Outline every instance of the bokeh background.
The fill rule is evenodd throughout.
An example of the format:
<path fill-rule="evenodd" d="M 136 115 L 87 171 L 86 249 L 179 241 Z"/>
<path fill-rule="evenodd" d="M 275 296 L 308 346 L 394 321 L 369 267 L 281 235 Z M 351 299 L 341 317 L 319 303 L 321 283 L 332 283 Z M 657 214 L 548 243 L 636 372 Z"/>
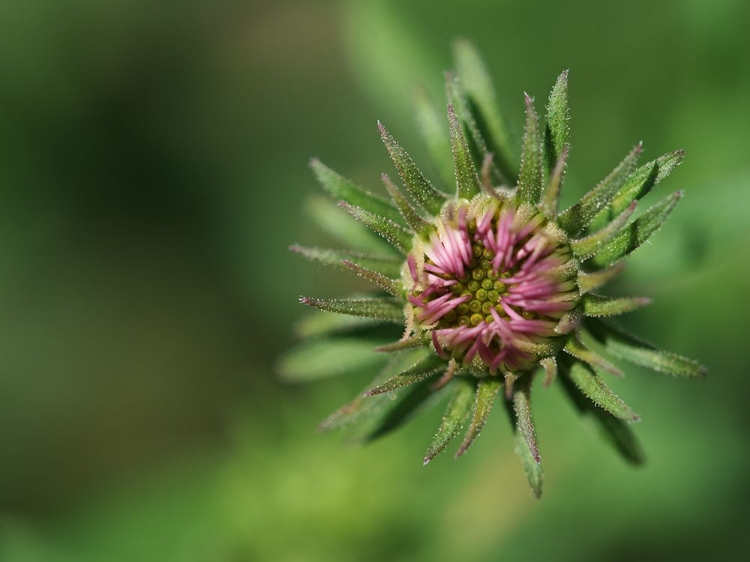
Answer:
<path fill-rule="evenodd" d="M 0 558 L 3 562 L 557 560 L 734 560 L 750 554 L 750 451 L 748 330 L 750 146 L 750 4 L 744 0 L 678 0 L 568 3 L 519 0 L 316 2 L 301 0 L 273 1 L 24 0 L 0 3 Z M 705 381 L 676 380 L 634 368 L 612 385 L 644 418 L 636 429 L 646 449 L 648 464 L 635 470 L 616 457 L 554 388 L 536 394 L 537 426 L 547 469 L 543 500 L 531 499 L 503 414 L 497 411 L 469 455 L 456 462 L 447 454 L 423 469 L 421 458 L 441 414 L 427 411 L 408 427 L 366 448 L 348 447 L 339 436 L 315 434 L 316 423 L 366 385 L 367 373 L 300 387 L 280 382 L 274 373 L 279 354 L 294 343 L 292 323 L 302 315 L 297 295 L 332 296 L 361 286 L 289 254 L 288 244 L 328 242 L 304 216 L 311 196 L 319 191 L 306 164 L 311 155 L 375 191 L 381 171 L 393 172 L 374 125 L 379 118 L 417 157 L 421 156 L 409 96 L 417 83 L 440 95 L 453 38 L 468 37 L 483 51 L 510 125 L 521 133 L 524 90 L 536 96 L 539 110 L 559 71 L 571 68 L 572 153 L 567 186 L 571 200 L 604 176 L 637 141 L 644 140 L 648 159 L 684 147 L 687 160 L 658 191 L 686 190 L 669 226 L 638 253 L 615 292 L 653 295 L 657 304 L 628 318 L 628 326 L 664 347 L 703 360 L 711 372 Z"/>

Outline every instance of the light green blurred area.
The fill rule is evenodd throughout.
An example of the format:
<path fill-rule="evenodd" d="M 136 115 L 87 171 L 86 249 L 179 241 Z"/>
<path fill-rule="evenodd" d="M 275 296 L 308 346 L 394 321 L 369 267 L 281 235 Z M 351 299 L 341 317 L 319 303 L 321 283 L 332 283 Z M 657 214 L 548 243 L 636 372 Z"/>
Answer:
<path fill-rule="evenodd" d="M 4 562 L 554 560 L 737 560 L 750 554 L 747 526 L 750 420 L 746 333 L 750 276 L 749 186 L 750 4 L 741 0 L 600 2 L 482 1 L 267 2 L 28 0 L 0 5 L 0 559 Z M 459 35 L 475 41 L 492 72 L 502 107 L 515 133 L 522 127 L 523 91 L 532 94 L 540 110 L 558 72 L 570 67 L 572 150 L 566 188 L 571 201 L 597 182 L 641 139 L 648 159 L 684 147 L 687 160 L 659 190 L 685 189 L 685 198 L 664 230 L 639 252 L 613 293 L 654 295 L 655 305 L 628 318 L 627 326 L 664 347 L 700 359 L 710 368 L 706 381 L 679 381 L 635 368 L 610 384 L 644 419 L 636 428 L 649 462 L 637 470 L 623 464 L 554 388 L 536 392 L 535 413 L 546 473 L 544 498 L 532 500 L 502 412 L 496 412 L 470 454 L 455 462 L 446 454 L 424 469 L 420 461 L 440 418 L 440 410 L 428 410 L 405 429 L 367 447 L 349 447 L 339 436 L 315 434 L 317 423 L 367 384 L 367 374 L 301 386 L 284 385 L 273 373 L 278 354 L 293 344 L 292 322 L 301 316 L 298 295 L 331 296 L 363 286 L 301 261 L 286 246 L 330 242 L 303 217 L 305 202 L 319 191 L 306 164 L 312 156 L 374 190 L 381 172 L 392 172 L 375 127 L 377 118 L 423 162 L 409 102 L 415 84 L 441 97 L 442 71 L 450 67 L 450 44 Z"/>

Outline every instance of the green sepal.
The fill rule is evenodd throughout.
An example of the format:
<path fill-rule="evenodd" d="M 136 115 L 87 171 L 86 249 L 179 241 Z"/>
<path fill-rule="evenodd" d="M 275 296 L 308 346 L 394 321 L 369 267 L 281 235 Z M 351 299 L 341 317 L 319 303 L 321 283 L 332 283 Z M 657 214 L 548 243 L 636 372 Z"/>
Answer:
<path fill-rule="evenodd" d="M 609 444 L 615 448 L 623 457 L 627 461 L 634 465 L 641 464 L 644 460 L 643 451 L 633 431 L 627 422 L 612 416 L 611 414 L 591 402 L 575 385 L 569 378 L 560 377 L 563 387 L 577 408 L 583 415 L 591 417 Z"/>
<path fill-rule="evenodd" d="M 571 237 L 579 234 L 591 223 L 594 218 L 612 199 L 628 178 L 633 170 L 642 151 L 642 146 L 640 142 L 612 172 L 577 203 L 560 214 L 558 218 L 558 223 Z"/>
<path fill-rule="evenodd" d="M 366 210 L 371 213 L 387 218 L 398 223 L 402 223 L 402 218 L 396 209 L 386 201 L 362 188 L 332 170 L 316 159 L 311 159 L 310 165 L 318 181 L 334 199 L 343 201 Z"/>
<path fill-rule="evenodd" d="M 465 138 L 475 166 L 486 166 L 487 176 L 492 184 L 493 180 L 502 184 L 509 184 L 494 161 L 493 155 L 490 151 L 480 130 L 471 108 L 467 97 L 458 78 L 446 72 L 446 91 L 448 102 L 454 109 L 463 129 L 468 134 Z"/>
<path fill-rule="evenodd" d="M 548 173 L 551 176 L 563 152 L 569 145 L 569 129 L 570 114 L 568 100 L 568 70 L 564 70 L 558 77 L 549 97 L 547 109 L 544 143 L 546 161 Z"/>
<path fill-rule="evenodd" d="M 403 304 L 400 300 L 388 297 L 364 299 L 320 299 L 300 297 L 301 303 L 324 311 L 368 318 L 402 324 L 404 320 Z"/>
<path fill-rule="evenodd" d="M 513 162 L 511 146 L 506 125 L 498 109 L 497 97 L 489 74 L 479 54 L 471 43 L 466 40 L 457 40 L 454 45 L 454 55 L 458 77 L 465 92 L 471 109 L 475 117 L 480 136 L 486 141 L 488 150 L 494 154 L 494 159 L 501 173 L 509 184 L 515 183 L 516 173 Z"/>
<path fill-rule="evenodd" d="M 623 272 L 627 264 L 625 261 L 620 261 L 608 268 L 592 272 L 579 272 L 578 277 L 578 286 L 580 294 L 584 294 L 601 287 L 607 284 Z"/>
<path fill-rule="evenodd" d="M 545 377 L 543 382 L 543 386 L 547 389 L 555 379 L 557 375 L 557 362 L 555 357 L 548 357 L 541 360 L 540 364 L 543 369 L 545 373 Z"/>
<path fill-rule="evenodd" d="M 366 396 L 372 396 L 387 393 L 399 388 L 413 384 L 445 370 L 447 366 L 446 361 L 435 355 L 428 355 L 427 357 L 403 371 L 393 376 L 388 380 L 369 389 L 363 394 Z"/>
<path fill-rule="evenodd" d="M 623 229 L 635 210 L 637 202 L 633 201 L 628 208 L 617 217 L 599 231 L 580 239 L 571 240 L 570 245 L 573 252 L 580 261 L 584 261 L 590 258 L 603 248 L 604 246 L 616 237 L 619 232 Z"/>
<path fill-rule="evenodd" d="M 408 153 L 394 139 L 380 122 L 378 122 L 381 138 L 400 176 L 405 184 L 408 193 L 418 205 L 431 214 L 438 215 L 446 199 L 445 195 L 434 188 L 415 163 Z"/>
<path fill-rule="evenodd" d="M 453 106 L 448 104 L 448 115 L 453 159 L 456 179 L 457 197 L 469 200 L 480 191 L 480 184 L 476 169 L 468 146 L 465 139 L 461 126 Z"/>
<path fill-rule="evenodd" d="M 400 282 L 385 276 L 380 273 L 363 267 L 348 260 L 343 261 L 344 266 L 355 273 L 360 277 L 373 283 L 389 294 L 395 296 L 403 295 L 404 289 Z"/>
<path fill-rule="evenodd" d="M 382 256 L 363 253 L 313 247 L 305 247 L 294 245 L 289 247 L 290 251 L 298 254 L 310 260 L 345 270 L 351 269 L 345 262 L 353 263 L 362 268 L 375 272 L 392 279 L 400 278 L 403 260 L 392 256 Z"/>
<path fill-rule="evenodd" d="M 617 236 L 602 248 L 589 262 L 593 265 L 599 267 L 605 267 L 627 256 L 649 239 L 662 225 L 667 219 L 679 201 L 682 195 L 682 191 L 677 191 L 654 205 L 634 221 L 619 232 Z"/>
<path fill-rule="evenodd" d="M 442 110 L 442 106 L 438 106 L 429 96 L 423 88 L 419 88 L 414 91 L 413 102 L 415 107 L 417 126 L 433 166 L 440 175 L 445 185 L 452 185 L 455 181 L 454 171 L 451 158 L 451 147 L 448 132 L 445 126 L 445 116 Z"/>
<path fill-rule="evenodd" d="M 646 297 L 613 297 L 588 293 L 582 296 L 583 311 L 585 316 L 592 317 L 611 316 L 618 315 L 630 312 L 647 305 L 651 304 L 652 300 Z"/>
<path fill-rule="evenodd" d="M 309 198 L 306 210 L 316 225 L 337 240 L 348 247 L 364 253 L 370 253 L 392 255 L 401 255 L 395 248 L 342 209 L 337 202 L 333 202 L 329 197 L 313 196 Z"/>
<path fill-rule="evenodd" d="M 541 212 L 551 219 L 556 219 L 560 193 L 564 177 L 564 173 L 567 165 L 567 160 L 569 152 L 569 146 L 566 145 L 561 151 L 557 161 L 550 174 L 548 182 L 544 192 L 541 197 L 539 208 Z"/>
<path fill-rule="evenodd" d="M 604 345 L 606 351 L 616 357 L 661 373 L 688 378 L 705 377 L 707 371 L 705 367 L 698 362 L 674 353 L 661 350 L 650 343 L 635 337 L 610 323 L 599 320 L 592 320 L 587 323 L 587 328 L 593 337 Z"/>
<path fill-rule="evenodd" d="M 526 122 L 522 146 L 521 165 L 518 182 L 518 194 L 521 199 L 535 206 L 539 201 L 543 185 L 544 173 L 544 153 L 538 117 L 534 108 L 532 98 L 525 93 L 526 117 Z"/>
<path fill-rule="evenodd" d="M 394 203 L 403 217 L 408 226 L 417 234 L 424 235 L 430 229 L 431 224 L 424 219 L 411 205 L 398 188 L 390 179 L 386 174 L 382 174 L 382 180 L 386 188 Z"/>
<path fill-rule="evenodd" d="M 563 349 L 568 354 L 588 364 L 595 369 L 602 370 L 619 377 L 624 376 L 621 370 L 599 355 L 587 347 L 580 338 L 577 331 L 569 336 Z"/>
<path fill-rule="evenodd" d="M 434 436 L 423 461 L 423 465 L 427 464 L 436 456 L 443 451 L 452 440 L 457 436 L 464 424 L 472 408 L 476 391 L 476 380 L 465 377 L 455 377 L 452 383 L 453 391 L 440 426 Z"/>
<path fill-rule="evenodd" d="M 359 207 L 353 206 L 345 202 L 340 202 L 340 206 L 356 219 L 388 242 L 395 248 L 404 254 L 408 253 L 411 245 L 413 234 L 398 224 L 387 218 L 376 215 Z"/>
<path fill-rule="evenodd" d="M 503 386 L 503 378 L 493 376 L 479 379 L 477 389 L 476 396 L 472 411 L 472 418 L 469 427 L 462 443 L 456 454 L 456 459 L 464 454 L 473 443 L 480 433 L 486 422 L 495 400 L 498 393 Z"/>
<path fill-rule="evenodd" d="M 279 374 L 284 379 L 290 381 L 307 381 L 336 376 L 360 370 L 384 362 L 385 356 L 375 350 L 377 344 L 372 341 L 359 338 L 350 338 L 341 337 L 328 339 L 306 341 L 293 348 L 283 356 L 278 365 Z"/>
<path fill-rule="evenodd" d="M 595 219 L 594 223 L 606 222 L 624 210 L 634 200 L 639 200 L 647 194 L 673 171 L 676 167 L 680 165 L 684 157 L 684 150 L 678 150 L 664 155 L 636 169 L 631 175 L 606 208 Z"/>
<path fill-rule="evenodd" d="M 542 494 L 543 478 L 543 471 L 536 441 L 535 431 L 531 414 L 530 394 L 531 376 L 526 376 L 529 380 L 525 383 L 519 381 L 513 393 L 512 400 L 505 400 L 506 407 L 510 420 L 515 442 L 515 452 L 519 456 L 532 492 L 536 498 L 540 498 Z"/>
<path fill-rule="evenodd" d="M 572 382 L 589 400 L 619 419 L 634 422 L 640 419 L 620 398 L 613 393 L 591 367 L 579 361 L 572 359 L 563 358 L 560 362 L 560 378 L 565 378 Z"/>

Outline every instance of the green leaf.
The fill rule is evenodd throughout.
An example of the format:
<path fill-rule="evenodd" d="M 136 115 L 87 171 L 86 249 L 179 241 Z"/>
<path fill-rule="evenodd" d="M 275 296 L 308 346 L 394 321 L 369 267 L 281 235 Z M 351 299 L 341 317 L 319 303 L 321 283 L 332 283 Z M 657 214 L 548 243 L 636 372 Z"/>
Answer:
<path fill-rule="evenodd" d="M 578 285 L 580 293 L 584 294 L 601 287 L 605 285 L 618 276 L 626 267 L 626 261 L 621 261 L 606 269 L 590 272 L 579 272 L 578 277 Z"/>
<path fill-rule="evenodd" d="M 661 350 L 650 343 L 640 339 L 609 323 L 598 320 L 587 321 L 587 328 L 594 337 L 604 345 L 606 351 L 616 357 L 661 373 L 687 378 L 706 377 L 706 368 L 698 362 L 671 352 Z"/>
<path fill-rule="evenodd" d="M 423 462 L 424 465 L 428 464 L 433 458 L 443 451 L 446 447 L 457 435 L 463 426 L 471 410 L 476 392 L 476 386 L 474 378 L 456 377 L 452 383 L 453 391 L 441 424 L 431 442 Z"/>
<path fill-rule="evenodd" d="M 569 378 L 561 377 L 563 387 L 580 412 L 589 417 L 595 422 L 607 441 L 629 462 L 633 464 L 639 464 L 643 462 L 644 458 L 642 449 L 628 423 L 614 417 L 606 411 L 593 404 L 575 385 Z"/>
<path fill-rule="evenodd" d="M 392 256 L 382 256 L 370 254 L 313 247 L 305 247 L 294 245 L 288 249 L 293 252 L 313 261 L 344 270 L 352 269 L 344 262 L 353 263 L 364 269 L 376 272 L 386 277 L 394 279 L 400 278 L 403 260 Z"/>
<path fill-rule="evenodd" d="M 394 296 L 403 295 L 404 290 L 400 282 L 389 278 L 377 272 L 362 267 L 350 261 L 346 260 L 343 263 L 346 267 L 364 279 L 370 281 L 388 293 Z"/>
<path fill-rule="evenodd" d="M 345 202 L 341 202 L 340 206 L 357 220 L 379 235 L 402 253 L 405 254 L 410 250 L 413 235 L 398 224 L 387 218 L 376 215 L 358 207 L 352 206 Z"/>
<path fill-rule="evenodd" d="M 684 150 L 678 150 L 664 155 L 640 167 L 633 172 L 619 191 L 597 219 L 608 220 L 620 213 L 633 201 L 641 199 L 672 172 L 676 167 L 680 165 L 684 157 Z"/>
<path fill-rule="evenodd" d="M 462 444 L 456 454 L 456 459 L 465 453 L 479 435 L 486 422 L 494 403 L 495 398 L 503 385 L 503 380 L 499 377 L 487 377 L 479 380 L 477 390 L 476 397 L 473 408 L 471 422 Z"/>
<path fill-rule="evenodd" d="M 424 234 L 430 229 L 431 225 L 415 210 L 397 187 L 386 174 L 382 174 L 382 180 L 392 199 L 402 215 L 408 226 L 417 234 Z"/>
<path fill-rule="evenodd" d="M 451 146 L 448 131 L 445 125 L 445 117 L 441 107 L 434 103 L 424 89 L 417 88 L 413 97 L 416 114 L 417 126 L 427 150 L 433 165 L 440 175 L 446 185 L 452 185 L 455 181 L 454 171 L 451 158 Z"/>
<path fill-rule="evenodd" d="M 358 222 L 335 203 L 326 197 L 314 196 L 309 198 L 306 210 L 314 222 L 324 231 L 346 246 L 365 253 L 371 253 L 391 255 L 397 255 L 398 251 L 384 240 L 362 224 Z"/>
<path fill-rule="evenodd" d="M 640 142 L 628 155 L 606 178 L 590 191 L 577 203 L 560 214 L 558 218 L 559 225 L 571 236 L 576 236 L 590 224 L 594 218 L 612 199 L 630 175 L 639 158 L 642 151 L 642 146 Z"/>
<path fill-rule="evenodd" d="M 578 361 L 568 359 L 560 361 L 562 377 L 568 379 L 590 400 L 595 404 L 619 419 L 635 422 L 641 419 L 624 402 L 611 391 L 591 367 Z"/>
<path fill-rule="evenodd" d="M 489 151 L 495 155 L 495 160 L 502 174 L 509 184 L 513 184 L 516 176 L 513 163 L 513 154 L 506 125 L 498 109 L 498 103 L 490 75 L 473 45 L 468 40 L 457 40 L 454 45 L 454 56 L 456 64 L 458 77 L 463 87 L 476 120 L 480 136 L 486 141 Z"/>
<path fill-rule="evenodd" d="M 403 305 L 400 300 L 393 298 L 349 299 L 318 299 L 305 297 L 301 297 L 300 302 L 307 305 L 329 312 L 369 318 L 401 324 L 404 322 L 404 316 Z"/>
<path fill-rule="evenodd" d="M 551 176 L 554 169 L 559 161 L 563 151 L 569 146 L 569 124 L 570 118 L 568 100 L 568 70 L 564 70 L 559 76 L 550 94 L 547 109 L 546 123 L 544 141 L 545 153 L 548 172 Z"/>
<path fill-rule="evenodd" d="M 588 293 L 582 297 L 583 309 L 585 316 L 594 317 L 619 315 L 630 312 L 647 305 L 651 304 L 652 300 L 646 297 L 612 297 Z"/>
<path fill-rule="evenodd" d="M 599 251 L 616 236 L 621 231 L 632 215 L 636 208 L 637 202 L 633 201 L 629 207 L 617 217 L 599 231 L 580 239 L 571 240 L 570 245 L 573 252 L 580 261 L 584 261 L 590 258 Z"/>
<path fill-rule="evenodd" d="M 613 365 L 608 361 L 587 347 L 580 338 L 577 331 L 569 336 L 563 349 L 572 356 L 588 364 L 596 369 L 605 371 L 619 377 L 623 375 L 622 371 Z"/>
<path fill-rule="evenodd" d="M 405 183 L 408 194 L 412 197 L 415 202 L 428 212 L 434 215 L 438 215 L 446 198 L 444 194 L 435 189 L 417 166 L 410 156 L 394 139 L 380 122 L 378 122 L 381 138 L 387 149 L 392 160 L 398 171 L 399 175 Z"/>
<path fill-rule="evenodd" d="M 526 114 L 526 120 L 518 184 L 518 194 L 523 200 L 535 205 L 539 202 L 543 185 L 544 169 L 544 154 L 538 118 L 531 97 L 525 94 Z"/>
<path fill-rule="evenodd" d="M 557 211 L 561 189 L 569 151 L 569 146 L 564 146 L 550 175 L 547 186 L 542 196 L 539 207 L 543 214 L 554 220 L 557 216 Z"/>
<path fill-rule="evenodd" d="M 386 356 L 374 350 L 378 343 L 358 338 L 337 338 L 307 341 L 298 345 L 285 354 L 278 365 L 279 374 L 287 381 L 304 381 L 330 377 L 360 370 L 384 362 Z"/>
<path fill-rule="evenodd" d="M 519 389 L 514 392 L 512 401 L 506 400 L 505 402 L 515 440 L 515 452 L 519 456 L 533 494 L 537 498 L 541 498 L 543 481 L 543 471 L 538 452 L 533 424 L 531 417 L 529 392 Z M 530 380 L 522 387 L 529 388 Z"/>
<path fill-rule="evenodd" d="M 359 207 L 377 215 L 385 217 L 400 224 L 402 219 L 397 210 L 386 201 L 351 182 L 326 166 L 316 159 L 311 159 L 310 165 L 318 181 L 334 199 L 345 201 L 351 205 Z"/>
<path fill-rule="evenodd" d="M 456 178 L 457 192 L 457 197 L 466 199 L 470 199 L 480 191 L 480 184 L 470 151 L 465 139 L 461 126 L 454 109 L 452 105 L 448 105 L 448 115 L 453 159 Z"/>
<path fill-rule="evenodd" d="M 627 256 L 649 239 L 662 225 L 668 218 L 682 196 L 682 192 L 677 191 L 656 204 L 630 224 L 619 232 L 617 236 L 600 250 L 589 262 L 593 265 L 599 267 L 605 267 Z"/>
<path fill-rule="evenodd" d="M 447 367 L 447 362 L 436 355 L 430 355 L 405 370 L 397 374 L 386 381 L 371 388 L 365 392 L 365 396 L 370 396 L 387 393 L 404 386 L 410 385 L 423 380 L 436 374 L 440 371 L 444 371 Z"/>

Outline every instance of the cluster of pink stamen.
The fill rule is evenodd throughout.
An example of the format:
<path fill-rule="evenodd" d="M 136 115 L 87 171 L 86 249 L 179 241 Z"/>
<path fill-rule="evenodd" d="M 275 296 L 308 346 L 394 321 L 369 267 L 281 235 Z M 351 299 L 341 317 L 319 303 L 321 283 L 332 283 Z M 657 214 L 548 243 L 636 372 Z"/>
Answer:
<path fill-rule="evenodd" d="M 556 336 L 555 328 L 561 316 L 575 306 L 578 296 L 570 266 L 571 252 L 562 235 L 532 207 L 509 200 L 487 199 L 477 204 L 463 204 L 443 218 L 436 221 L 436 228 L 421 248 L 420 255 L 409 254 L 408 261 L 413 286 L 408 298 L 415 309 L 415 318 L 422 328 L 430 330 L 434 346 L 441 356 L 452 356 L 468 364 L 478 356 L 491 372 L 528 369 L 539 357 L 539 348 Z"/>

